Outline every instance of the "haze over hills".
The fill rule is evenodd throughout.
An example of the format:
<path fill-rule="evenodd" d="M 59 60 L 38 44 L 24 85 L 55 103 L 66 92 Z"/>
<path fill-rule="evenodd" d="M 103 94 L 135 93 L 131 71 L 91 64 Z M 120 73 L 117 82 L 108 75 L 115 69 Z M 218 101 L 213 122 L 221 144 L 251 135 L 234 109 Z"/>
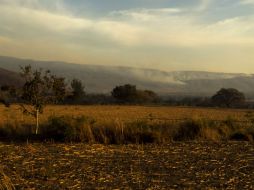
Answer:
<path fill-rule="evenodd" d="M 14 84 L 18 81 L 20 82 L 19 76 L 16 72 L 20 72 L 20 66 L 30 65 L 35 68 L 39 68 L 48 69 L 55 74 L 63 76 L 69 81 L 75 78 L 82 80 L 86 87 L 86 91 L 92 93 L 108 93 L 117 85 L 130 84 L 134 84 L 141 89 L 149 89 L 161 94 L 193 95 L 197 96 L 202 95 L 209 96 L 215 93 L 219 89 L 223 87 L 226 88 L 235 88 L 249 95 L 254 94 L 254 75 L 250 75 L 238 73 L 234 74 L 194 71 L 183 71 L 167 72 L 158 70 L 146 69 L 140 69 L 128 67 L 124 67 L 95 65 L 85 65 L 52 61 L 40 61 L 14 58 L 12 57 L 0 56 L 0 81 L 0 85 L 9 81 L 10 84 Z"/>
<path fill-rule="evenodd" d="M 20 86 L 22 85 L 22 79 L 20 75 L 18 73 L 14 72 L 4 69 L 0 68 L 0 86 L 7 84 L 9 85 Z"/>

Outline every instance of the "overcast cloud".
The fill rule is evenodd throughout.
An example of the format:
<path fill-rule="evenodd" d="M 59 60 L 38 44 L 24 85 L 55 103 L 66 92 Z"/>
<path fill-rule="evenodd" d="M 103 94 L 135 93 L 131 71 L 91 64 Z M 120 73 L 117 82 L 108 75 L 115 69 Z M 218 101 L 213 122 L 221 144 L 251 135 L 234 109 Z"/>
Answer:
<path fill-rule="evenodd" d="M 154 68 L 164 70 L 197 70 L 254 73 L 254 0 L 156 0 L 130 0 L 123 1 L 115 0 L 107 0 L 103 1 L 95 0 L 78 0 L 74 1 L 68 0 L 0 0 L 0 51 L 2 55 L 48 60 L 58 60 L 88 64 L 115 65 Z"/>

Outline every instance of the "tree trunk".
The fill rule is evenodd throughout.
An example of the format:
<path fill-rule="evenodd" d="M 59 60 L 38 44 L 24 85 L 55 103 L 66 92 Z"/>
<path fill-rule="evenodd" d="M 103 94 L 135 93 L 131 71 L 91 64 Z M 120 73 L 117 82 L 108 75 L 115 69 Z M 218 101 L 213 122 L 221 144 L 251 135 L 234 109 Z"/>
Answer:
<path fill-rule="evenodd" d="M 36 110 L 36 136 L 38 134 L 39 126 L 39 110 Z"/>

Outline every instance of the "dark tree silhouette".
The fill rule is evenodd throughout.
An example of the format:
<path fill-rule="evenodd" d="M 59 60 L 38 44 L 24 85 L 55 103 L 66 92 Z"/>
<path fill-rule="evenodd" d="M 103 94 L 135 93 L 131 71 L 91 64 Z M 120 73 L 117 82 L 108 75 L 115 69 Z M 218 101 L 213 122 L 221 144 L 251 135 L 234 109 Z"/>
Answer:
<path fill-rule="evenodd" d="M 126 103 L 130 103 L 135 101 L 136 99 L 137 94 L 137 90 L 135 85 L 127 84 L 122 86 L 117 86 L 113 89 L 111 93 L 114 98 L 121 102 Z"/>
<path fill-rule="evenodd" d="M 150 90 L 137 90 L 137 93 L 136 98 L 139 104 L 140 103 L 155 103 L 159 101 L 159 99 L 158 95 L 154 92 Z"/>
<path fill-rule="evenodd" d="M 25 79 L 25 83 L 20 93 L 20 97 L 23 103 L 21 105 L 20 103 L 22 110 L 23 108 L 23 113 L 25 113 L 33 116 L 36 120 L 36 132 L 34 133 L 38 134 L 39 126 L 39 114 L 42 113 L 45 106 L 50 103 L 56 103 L 63 100 L 65 95 L 65 85 L 64 78 L 60 78 L 53 75 L 48 71 L 43 72 L 42 69 L 33 71 L 31 67 L 32 66 L 24 66 L 26 67 L 21 67 L 21 76 Z"/>
<path fill-rule="evenodd" d="M 72 93 L 72 97 L 71 97 L 73 101 L 78 102 L 79 102 L 84 98 L 85 94 L 84 88 L 85 88 L 81 81 L 77 79 L 73 79 L 71 83 Z"/>
<path fill-rule="evenodd" d="M 245 96 L 241 91 L 240 93 L 237 89 L 229 88 L 228 89 L 222 88 L 211 98 L 213 104 L 217 106 L 224 107 L 230 107 L 234 106 L 239 105 L 245 102 Z"/>
<path fill-rule="evenodd" d="M 154 103 L 159 100 L 157 94 L 152 91 L 148 90 L 138 90 L 135 85 L 125 84 L 127 85 L 119 86 L 115 87 L 111 92 L 112 96 L 120 102 L 123 103 Z"/>

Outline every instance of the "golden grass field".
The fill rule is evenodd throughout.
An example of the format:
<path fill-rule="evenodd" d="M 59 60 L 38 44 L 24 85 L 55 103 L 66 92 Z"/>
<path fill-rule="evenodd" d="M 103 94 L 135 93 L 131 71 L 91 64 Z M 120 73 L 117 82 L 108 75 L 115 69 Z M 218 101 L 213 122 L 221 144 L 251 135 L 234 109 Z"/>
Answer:
<path fill-rule="evenodd" d="M 107 121 L 113 121 L 121 120 L 124 127 L 119 129 L 117 123 L 104 127 L 99 124 L 99 129 L 95 126 L 84 125 L 76 126 L 72 124 L 72 119 L 68 124 L 68 128 L 80 127 L 85 140 L 71 141 L 58 142 L 52 141 L 31 141 L 28 136 L 23 143 L 15 143 L 15 132 L 11 139 L 0 144 L 0 189 L 108 189 L 247 189 L 254 189 L 254 168 L 253 161 L 254 149 L 253 132 L 241 129 L 246 127 L 246 122 L 235 129 L 230 126 L 218 124 L 211 127 L 206 125 L 210 122 L 204 122 L 204 126 L 196 125 L 200 122 L 193 122 L 184 129 L 192 131 L 192 127 L 198 126 L 202 130 L 194 132 L 198 134 L 191 141 L 187 140 L 174 141 L 174 130 L 171 134 L 170 127 L 179 128 L 169 123 L 166 127 L 157 125 L 153 128 L 143 128 L 134 123 L 130 128 L 124 121 L 146 120 L 153 118 L 156 123 L 157 120 L 186 119 L 225 120 L 229 118 L 240 121 L 250 120 L 249 129 L 253 129 L 253 111 L 248 110 L 204 108 L 137 106 L 47 106 L 44 113 L 40 117 L 41 124 L 47 120 L 49 116 L 61 116 L 65 115 L 74 116 L 88 116 L 103 124 Z M 4 130 L 11 128 L 23 132 L 19 128 L 25 123 L 35 124 L 34 118 L 23 115 L 18 105 L 12 105 L 9 109 L 0 105 L 0 125 L 8 122 L 15 125 L 3 125 Z M 247 141 L 224 141 L 237 131 L 250 139 Z M 141 138 L 144 133 L 149 137 L 154 137 L 152 143 Z M 138 130 L 129 130 L 133 127 Z M 55 126 L 48 125 L 50 129 Z M 140 134 L 140 129 L 145 130 Z M 136 137 L 132 141 L 130 137 Z"/>
<path fill-rule="evenodd" d="M 235 120 L 247 120 L 246 115 L 251 114 L 252 111 L 236 109 L 227 109 L 205 108 L 176 107 L 156 106 L 71 106 L 68 105 L 64 106 L 48 106 L 44 109 L 44 113 L 40 115 L 40 122 L 46 121 L 49 116 L 60 116 L 64 115 L 75 116 L 80 116 L 82 115 L 90 117 L 94 119 L 98 122 L 111 121 L 119 120 L 124 121 L 129 121 L 141 119 L 157 119 L 162 120 L 179 119 L 202 118 L 212 120 L 225 120 L 229 118 L 229 117 Z M 29 123 L 34 122 L 34 118 L 28 115 L 24 115 L 18 105 L 13 105 L 9 108 L 0 105 L 0 124 L 5 123 L 9 121 L 13 121 L 25 123 Z"/>

